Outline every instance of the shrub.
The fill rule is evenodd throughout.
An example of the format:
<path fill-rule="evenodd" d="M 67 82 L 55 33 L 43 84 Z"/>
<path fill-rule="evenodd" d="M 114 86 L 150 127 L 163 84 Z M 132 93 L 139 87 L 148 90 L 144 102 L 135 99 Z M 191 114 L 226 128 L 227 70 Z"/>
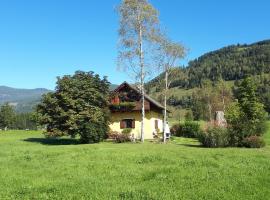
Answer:
<path fill-rule="evenodd" d="M 131 139 L 130 134 L 126 134 L 120 133 L 121 134 L 117 134 L 115 137 L 115 141 L 116 143 L 120 143 L 131 142 Z"/>
<path fill-rule="evenodd" d="M 122 130 L 122 134 L 130 134 L 132 130 L 131 128 L 126 128 Z"/>
<path fill-rule="evenodd" d="M 184 137 L 190 138 L 194 138 L 197 137 L 197 136 L 200 131 L 200 127 L 199 123 L 190 121 L 187 121 L 182 124 L 180 124 L 180 135 Z"/>
<path fill-rule="evenodd" d="M 170 130 L 172 135 L 179 137 L 184 137 L 193 138 L 197 137 L 197 135 L 200 131 L 200 125 L 196 122 L 188 121 L 183 122 L 185 123 L 181 123 L 173 125 Z"/>
<path fill-rule="evenodd" d="M 185 120 L 188 121 L 192 121 L 194 118 L 192 110 L 188 110 L 185 115 Z"/>
<path fill-rule="evenodd" d="M 243 146 L 250 148 L 260 148 L 265 146 L 265 142 L 264 142 L 263 138 L 255 135 L 256 136 L 251 136 L 244 139 L 243 142 Z"/>
<path fill-rule="evenodd" d="M 246 79 L 242 81 L 240 85 L 237 89 L 235 93 L 238 101 L 234 103 L 229 106 L 226 113 L 226 117 L 230 134 L 230 142 L 231 146 L 244 146 L 244 139 L 253 136 L 257 135 L 259 136 L 263 135 L 266 130 L 266 113 L 264 109 L 264 105 L 260 103 L 260 101 L 257 96 L 256 90 L 257 90 L 255 83 L 250 78 L 246 78 Z"/>
<path fill-rule="evenodd" d="M 171 134 L 175 136 L 179 136 L 177 137 L 181 136 L 181 129 L 180 124 L 177 124 L 173 125 L 170 129 Z"/>
<path fill-rule="evenodd" d="M 131 137 L 130 133 L 132 129 L 128 130 L 130 129 L 125 129 L 121 132 L 123 133 L 120 133 L 116 131 L 110 131 L 108 135 L 108 138 L 113 140 L 116 143 L 121 143 L 130 142 L 132 141 L 132 137 Z"/>
<path fill-rule="evenodd" d="M 203 146 L 208 147 L 225 147 L 229 145 L 229 134 L 227 129 L 223 127 L 215 126 L 210 126 L 206 128 L 206 130 L 200 132 L 200 133 L 198 136 L 199 141 Z"/>
<path fill-rule="evenodd" d="M 107 131 L 106 126 L 102 126 L 99 122 L 99 124 L 95 123 L 90 123 L 90 122 L 82 125 L 80 135 L 81 136 L 80 139 L 81 143 L 87 144 L 88 143 L 96 143 L 101 141 L 106 138 L 106 135 Z"/>

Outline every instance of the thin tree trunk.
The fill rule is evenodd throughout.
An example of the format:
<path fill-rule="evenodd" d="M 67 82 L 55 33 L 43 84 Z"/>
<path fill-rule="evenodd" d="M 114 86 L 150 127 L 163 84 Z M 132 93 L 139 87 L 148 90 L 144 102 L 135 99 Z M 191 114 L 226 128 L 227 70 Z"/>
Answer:
<path fill-rule="evenodd" d="M 225 99 L 224 90 L 222 90 L 222 96 L 223 110 L 224 114 L 225 113 L 226 107 L 225 103 Z"/>
<path fill-rule="evenodd" d="M 144 59 L 143 50 L 142 33 L 142 28 L 140 24 L 139 31 L 139 47 L 140 45 L 139 52 L 140 50 L 139 54 L 141 73 L 141 78 L 140 82 L 141 86 L 141 108 L 142 106 L 141 112 L 142 116 L 141 125 L 141 141 L 144 142 L 144 128 L 145 110 L 145 99 L 144 82 Z"/>
<path fill-rule="evenodd" d="M 209 119 L 211 123 L 212 121 L 212 108 L 210 103 L 208 103 L 209 115 Z"/>
<path fill-rule="evenodd" d="M 163 141 L 165 144 L 166 140 L 166 133 L 167 117 L 167 98 L 168 82 L 168 72 L 166 69 L 165 76 L 165 84 L 164 99 L 164 115 L 163 130 Z"/>

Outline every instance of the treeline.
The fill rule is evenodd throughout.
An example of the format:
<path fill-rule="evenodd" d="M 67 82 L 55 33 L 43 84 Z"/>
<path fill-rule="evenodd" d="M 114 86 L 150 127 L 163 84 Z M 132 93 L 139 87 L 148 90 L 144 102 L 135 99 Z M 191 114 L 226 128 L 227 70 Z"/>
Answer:
<path fill-rule="evenodd" d="M 7 102 L 0 107 L 0 129 L 3 130 L 13 129 L 18 130 L 36 130 L 37 128 L 36 120 L 35 119 L 35 115 L 32 113 L 16 113 L 14 107 L 10 105 Z"/>
<path fill-rule="evenodd" d="M 203 82 L 201 87 L 196 88 L 192 94 L 190 95 L 178 97 L 174 95 L 170 96 L 168 100 L 168 104 L 178 109 L 187 109 L 189 114 L 190 112 L 195 120 L 212 120 L 215 116 L 215 111 L 224 111 L 225 113 L 227 107 L 234 101 L 240 98 L 239 95 L 239 87 L 243 80 L 238 80 L 231 84 L 221 79 L 215 83 L 208 80 Z M 263 104 L 266 111 L 270 114 L 270 74 L 265 74 L 258 76 L 251 76 L 250 80 L 256 89 L 255 91 L 259 102 Z"/>
<path fill-rule="evenodd" d="M 270 73 L 270 40 L 266 40 L 260 42 L 249 45 L 245 44 L 243 45 L 233 45 L 220 49 L 216 51 L 210 52 L 190 62 L 186 68 L 181 67 L 177 69 L 179 71 L 177 76 L 174 76 L 172 82 L 170 86 L 171 88 L 175 87 L 188 88 L 201 87 L 205 80 L 209 80 L 215 82 L 221 79 L 226 81 L 233 80 L 239 80 L 252 75 L 259 75 L 265 73 Z M 148 83 L 148 88 L 158 87 L 159 83 L 157 81 L 165 75 L 161 74 L 160 76 L 154 79 Z"/>

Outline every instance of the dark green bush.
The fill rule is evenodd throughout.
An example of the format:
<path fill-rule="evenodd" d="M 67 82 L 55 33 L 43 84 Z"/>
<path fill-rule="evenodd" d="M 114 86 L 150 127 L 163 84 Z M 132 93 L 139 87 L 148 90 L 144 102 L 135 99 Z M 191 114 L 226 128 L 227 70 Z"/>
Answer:
<path fill-rule="evenodd" d="M 186 122 L 180 124 L 180 136 L 189 138 L 193 138 L 197 137 L 197 136 L 200 131 L 200 127 L 199 123 L 190 121 L 186 121 Z"/>
<path fill-rule="evenodd" d="M 199 141 L 203 146 L 208 147 L 225 147 L 229 145 L 229 134 L 227 129 L 223 127 L 214 126 L 210 126 L 205 130 L 200 132 L 200 133 L 198 136 Z"/>
<path fill-rule="evenodd" d="M 86 143 L 84 144 L 91 143 L 96 143 L 101 141 L 106 138 L 107 135 L 106 134 L 108 131 L 106 126 L 105 125 L 103 126 L 99 124 L 89 122 L 89 123 L 82 124 L 81 132 L 79 133 L 80 135 L 80 139 L 81 143 Z"/>
<path fill-rule="evenodd" d="M 181 129 L 180 124 L 174 124 L 170 129 L 171 135 L 176 136 L 180 136 L 181 134 Z"/>
<path fill-rule="evenodd" d="M 181 123 L 173 125 L 170 130 L 172 135 L 179 137 L 183 137 L 192 138 L 198 137 L 197 136 L 201 129 L 199 123 L 191 121 L 186 121 L 183 123 Z"/>
<path fill-rule="evenodd" d="M 252 148 L 260 148 L 265 146 L 265 142 L 264 142 L 263 138 L 255 135 L 256 136 L 251 136 L 246 138 L 243 140 L 243 144 L 245 147 Z"/>

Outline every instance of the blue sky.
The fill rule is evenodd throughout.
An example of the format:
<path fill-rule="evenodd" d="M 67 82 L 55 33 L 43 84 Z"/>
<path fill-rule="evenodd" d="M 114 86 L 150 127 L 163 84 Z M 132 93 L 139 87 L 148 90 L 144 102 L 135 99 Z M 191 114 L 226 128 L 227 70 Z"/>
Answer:
<path fill-rule="evenodd" d="M 108 76 L 110 81 L 117 84 L 129 79 L 126 75 L 116 70 L 118 17 L 114 9 L 120 0 L 108 0 L 104 1 L 94 0 L 0 0 L 0 85 L 22 88 L 48 88 L 52 90 L 55 86 L 56 76 L 61 76 L 65 74 L 71 74 L 77 70 L 93 71 L 99 74 Z M 264 0 L 206 0 L 202 1 L 196 0 L 152 0 L 150 1 L 160 12 L 160 18 L 162 25 L 166 27 L 170 36 L 175 40 L 181 42 L 190 49 L 188 55 L 182 63 L 185 63 L 209 51 L 217 49 L 227 45 L 239 43 L 250 43 L 270 38 L 270 0 Z"/>

